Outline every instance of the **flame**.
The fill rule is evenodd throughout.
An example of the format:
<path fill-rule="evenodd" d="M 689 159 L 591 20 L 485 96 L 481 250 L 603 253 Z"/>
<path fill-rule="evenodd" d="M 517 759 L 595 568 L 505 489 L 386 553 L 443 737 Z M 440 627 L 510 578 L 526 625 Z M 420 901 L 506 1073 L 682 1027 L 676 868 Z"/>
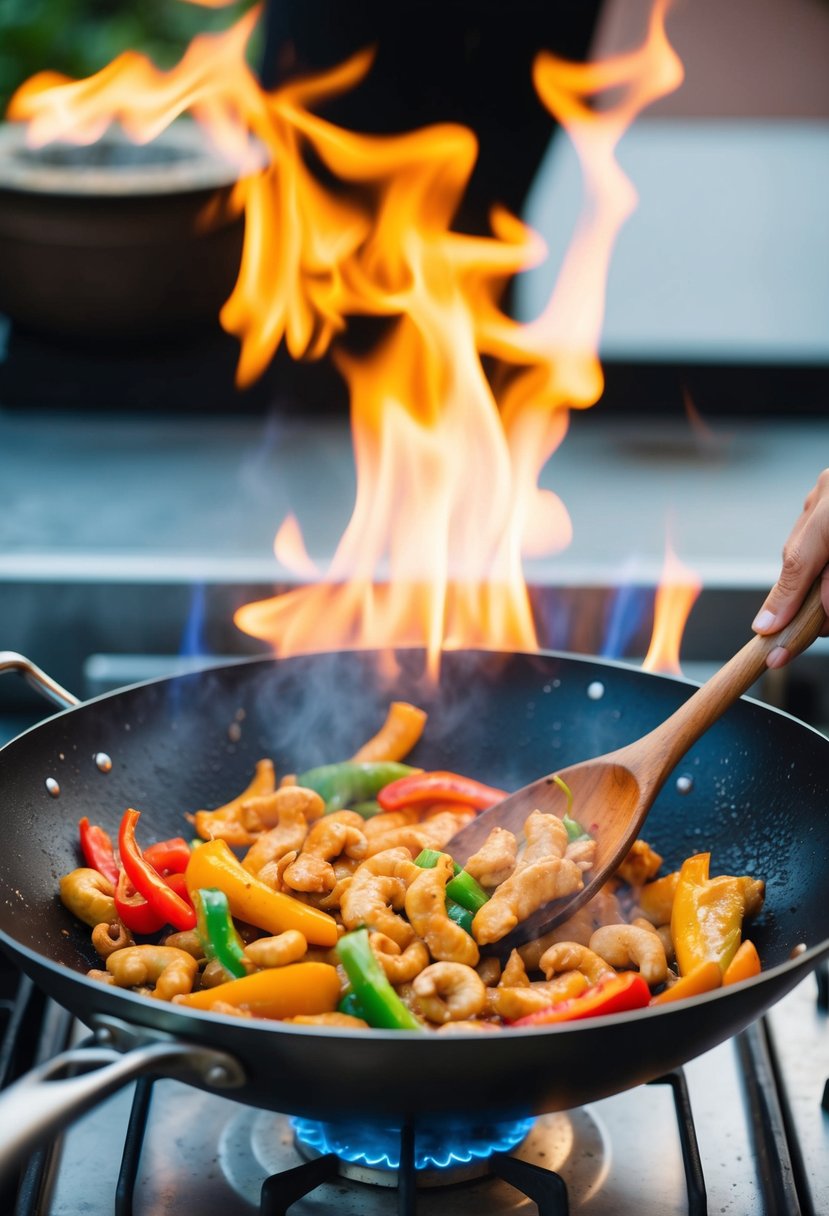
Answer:
<path fill-rule="evenodd" d="M 426 646 L 434 672 L 441 648 L 471 646 L 533 650 L 538 642 L 522 565 L 522 557 L 556 553 L 568 545 L 573 531 L 565 506 L 555 494 L 537 487 L 541 469 L 566 436 L 570 408 L 588 408 L 602 395 L 603 379 L 597 355 L 608 263 L 618 229 L 635 204 L 635 192 L 614 159 L 617 141 L 642 108 L 680 83 L 683 71 L 664 34 L 665 0 L 656 0 L 643 47 L 603 63 L 575 64 L 540 53 L 533 79 L 540 99 L 568 132 L 581 159 L 585 183 L 585 207 L 548 305 L 536 320 L 520 326 L 499 304 L 509 279 L 544 259 L 543 242 L 514 217 L 495 205 L 488 237 L 474 237 L 451 230 L 477 156 L 477 138 L 466 128 L 446 123 L 395 136 L 370 136 L 340 129 L 313 113 L 322 101 L 357 86 L 372 64 L 367 51 L 330 71 L 265 93 L 245 63 L 244 53 L 258 10 L 252 10 L 227 32 L 197 37 L 177 66 L 165 74 L 131 51 L 85 82 L 69 82 L 40 74 L 17 92 L 9 116 L 28 120 L 30 141 L 97 139 L 114 120 L 134 139 L 146 142 L 186 111 L 207 126 L 216 145 L 241 171 L 232 203 L 245 214 L 245 240 L 238 281 L 220 316 L 223 327 L 241 340 L 237 382 L 246 386 L 260 375 L 283 340 L 293 358 L 332 357 L 349 386 L 357 484 L 356 501 L 329 568 L 320 580 L 292 522 L 279 530 L 276 555 L 311 585 L 238 609 L 236 625 L 284 654 L 348 646 Z M 383 319 L 383 335 L 370 355 L 356 358 L 339 339 L 357 315 Z M 610 88 L 621 96 L 612 108 L 598 104 Z"/>
<path fill-rule="evenodd" d="M 701 581 L 693 571 L 682 563 L 668 542 L 666 549 L 662 572 L 655 599 L 653 631 L 649 648 L 642 665 L 645 670 L 678 675 L 682 674 L 679 655 L 680 646 L 688 616 L 701 590 Z"/>
<path fill-rule="evenodd" d="M 283 566 L 297 576 L 313 582 L 320 577 L 318 568 L 307 552 L 301 530 L 295 515 L 291 513 L 286 516 L 274 539 L 274 555 Z"/>

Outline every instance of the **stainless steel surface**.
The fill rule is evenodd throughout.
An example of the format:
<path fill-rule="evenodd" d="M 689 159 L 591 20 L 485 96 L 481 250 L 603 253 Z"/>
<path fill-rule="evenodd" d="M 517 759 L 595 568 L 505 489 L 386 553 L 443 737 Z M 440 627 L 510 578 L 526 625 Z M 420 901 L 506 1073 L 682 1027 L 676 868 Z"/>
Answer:
<path fill-rule="evenodd" d="M 351 440 L 345 418 L 190 418 L 0 412 L 0 613 L 6 646 L 29 654 L 69 688 L 81 686 L 83 661 L 92 653 L 251 655 L 265 648 L 232 625 L 233 610 L 242 602 L 295 586 L 298 579 L 272 556 L 273 535 L 289 511 L 297 514 L 311 558 L 324 571 L 351 513 L 355 484 Z M 682 561 L 700 576 L 704 589 L 691 614 L 683 644 L 682 661 L 723 661 L 747 639 L 749 624 L 776 574 L 783 540 L 829 452 L 829 419 L 719 423 L 703 433 L 681 415 L 674 420 L 616 419 L 603 413 L 601 401 L 593 410 L 573 414 L 569 433 L 542 473 L 542 485 L 559 493 L 573 519 L 573 543 L 558 556 L 527 562 L 526 576 L 534 592 L 543 646 L 614 657 L 643 656 L 649 639 L 653 589 L 659 581 L 667 537 Z"/>
<path fill-rule="evenodd" d="M 273 533 L 289 510 L 298 512 L 311 558 L 324 564 L 331 556 L 351 510 L 354 491 L 353 457 L 347 419 L 204 418 L 200 419 L 36 414 L 0 414 L 0 578 L 42 584 L 87 583 L 268 582 L 293 578 L 272 556 Z M 829 441 L 829 419 L 721 423 L 702 435 L 682 416 L 679 401 L 676 420 L 612 420 L 598 406 L 572 417 L 569 433 L 542 473 L 541 485 L 560 494 L 573 520 L 574 541 L 560 556 L 529 563 L 530 582 L 582 586 L 659 579 L 668 523 L 674 548 L 708 587 L 763 589 L 775 574 L 779 549 L 804 496 L 825 464 Z"/>
<path fill-rule="evenodd" d="M 245 1216 L 256 1211 L 261 1184 L 269 1173 L 301 1164 L 288 1120 L 168 1081 L 156 1083 L 138 1183 L 135 1216 L 179 1216 L 184 1209 L 205 1216 Z M 521 1157 L 560 1172 L 568 1187 L 571 1216 L 685 1216 L 688 1210 L 681 1151 L 670 1088 L 658 1085 L 642 1087 L 575 1111 L 542 1117 L 518 1152 Z M 708 1211 L 726 1216 L 765 1216 L 772 1212 L 744 1098 L 738 1056 L 732 1041 L 695 1060 L 685 1068 L 706 1184 Z M 800 1133 L 804 1163 L 816 1213 L 829 1212 L 829 1121 L 820 1106 L 820 1095 L 829 1070 L 829 1028 L 826 1015 L 815 1010 L 815 982 L 811 976 L 775 1008 L 770 1021 L 774 1039 L 785 1043 L 785 1065 L 799 1093 L 792 1102 Z M 79 1194 L 88 1216 L 111 1216 L 121 1150 L 129 1116 L 131 1089 L 126 1089 L 77 1122 L 61 1142 L 62 1162 L 54 1188 L 40 1210 L 43 1216 L 77 1216 Z M 534 1216 L 535 1205 L 502 1182 L 488 1179 L 418 1194 L 418 1216 Z M 391 1216 L 397 1209 L 394 1193 L 339 1178 L 294 1204 L 291 1215 Z"/>

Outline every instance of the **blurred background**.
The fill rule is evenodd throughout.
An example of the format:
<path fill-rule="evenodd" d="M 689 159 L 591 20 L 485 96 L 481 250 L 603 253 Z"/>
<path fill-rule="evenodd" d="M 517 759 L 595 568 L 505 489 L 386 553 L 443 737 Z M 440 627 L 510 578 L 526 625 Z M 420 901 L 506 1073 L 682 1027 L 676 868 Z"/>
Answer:
<path fill-rule="evenodd" d="M 780 548 L 829 451 L 829 234 L 824 215 L 829 183 L 829 4 L 825 0 L 676 0 L 667 13 L 667 33 L 686 69 L 683 85 L 647 110 L 621 140 L 617 156 L 638 194 L 638 207 L 619 233 L 610 263 L 600 350 L 606 384 L 595 408 L 573 414 L 567 439 L 542 473 L 542 485 L 560 494 L 573 522 L 573 544 L 555 559 L 531 564 L 544 645 L 618 656 L 642 657 L 669 527 L 677 551 L 704 583 L 682 645 L 691 675 L 736 649 L 776 572 Z M 27 160 L 0 162 L 0 551 L 0 644 L 30 652 L 69 686 L 83 693 L 91 655 L 227 654 L 261 649 L 231 625 L 234 607 L 296 580 L 272 556 L 274 530 L 289 511 L 298 513 L 311 555 L 324 569 L 350 515 L 356 486 L 345 384 L 329 360 L 298 364 L 280 350 L 260 380 L 243 391 L 234 384 L 238 345 L 217 320 L 240 264 L 241 222 L 197 233 L 187 199 L 202 207 L 204 195 L 181 188 L 169 209 L 133 189 L 94 204 L 64 193 L 25 193 L 13 176 Z M 530 68 L 539 48 L 576 60 L 606 57 L 640 45 L 651 9 L 646 0 L 513 0 L 414 0 L 346 6 L 339 0 L 269 0 L 251 44 L 249 58 L 268 87 L 334 65 L 369 44 L 377 50 L 372 70 L 358 87 L 320 108 L 325 116 L 354 130 L 395 133 L 446 119 L 467 124 L 479 137 L 479 157 L 456 223 L 461 231 L 487 231 L 492 203 L 504 203 L 543 235 L 550 252 L 544 264 L 514 281 L 507 303 L 517 318 L 532 319 L 548 295 L 581 202 L 581 176 L 569 139 L 537 101 Z M 227 28 L 249 4 L 216 9 L 172 0 L 122 4 L 77 0 L 0 0 L 0 97 L 43 68 L 83 77 L 129 47 L 147 52 L 160 67 L 177 62 L 194 33 Z M 786 704 L 823 723 L 827 660 L 817 646 L 814 678 Z M 152 670 L 142 661 L 113 669 L 111 683 Z M 158 163 L 175 179 L 178 151 Z M 347 341 L 366 341 L 358 323 Z"/>

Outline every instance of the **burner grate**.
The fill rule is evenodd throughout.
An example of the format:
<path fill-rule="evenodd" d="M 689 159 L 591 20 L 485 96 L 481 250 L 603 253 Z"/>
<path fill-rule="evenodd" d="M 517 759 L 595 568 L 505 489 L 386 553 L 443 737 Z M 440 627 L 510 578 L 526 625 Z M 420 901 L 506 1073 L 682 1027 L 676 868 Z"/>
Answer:
<path fill-rule="evenodd" d="M 747 1216 L 814 1216 L 827 1208 L 824 1160 L 812 1141 L 826 1135 L 829 1088 L 826 1071 L 816 1080 L 814 1064 L 824 1070 L 827 1023 L 819 1004 L 827 977 L 818 976 L 818 1000 L 811 980 L 732 1043 L 717 1049 L 714 1072 L 702 1060 L 603 1104 L 538 1119 L 523 1142 L 511 1152 L 494 1151 L 484 1177 L 455 1185 L 424 1186 L 414 1127 L 398 1131 L 396 1192 L 344 1177 L 341 1160 L 326 1148 L 302 1163 L 290 1119 L 217 1098 L 170 1080 L 139 1080 L 33 1156 L 0 1209 L 21 1216 L 74 1216 L 82 1196 L 90 1212 L 119 1216 L 173 1216 L 194 1194 L 204 1216 L 234 1212 L 263 1216 L 340 1211 L 341 1215 L 456 1216 L 483 1211 L 553 1216 L 579 1212 L 686 1212 L 691 1216 L 728 1209 L 729 1196 Z M 63 1049 L 72 1026 L 69 1015 L 15 976 L 19 989 L 16 999 L 0 987 L 0 1066 L 5 1084 L 22 1069 Z M 717 1119 L 726 1095 L 735 1103 L 742 1083 L 748 1131 L 737 1133 L 731 1117 L 721 1127 Z M 809 1042 L 808 1093 L 789 1056 L 799 1042 Z M 86 1193 L 89 1153 L 76 1150 L 94 1148 L 100 1193 Z M 651 1165 L 641 1152 L 643 1136 L 656 1156 Z M 670 1179 L 656 1167 L 672 1158 L 675 1162 Z M 731 1079 L 722 1093 L 713 1083 L 725 1071 Z M 35 1044 L 33 1061 L 21 1045 L 27 1037 Z M 668 1086 L 670 1100 L 657 1099 L 655 1091 Z M 802 1108 L 807 1101 L 812 1114 L 807 1122 Z M 720 1161 L 730 1162 L 725 1181 Z"/>

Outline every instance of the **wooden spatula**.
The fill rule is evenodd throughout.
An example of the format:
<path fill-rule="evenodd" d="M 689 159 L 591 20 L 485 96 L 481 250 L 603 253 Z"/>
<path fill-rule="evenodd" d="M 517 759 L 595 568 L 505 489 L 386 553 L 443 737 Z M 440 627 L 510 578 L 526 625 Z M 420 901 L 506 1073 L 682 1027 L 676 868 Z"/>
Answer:
<path fill-rule="evenodd" d="M 663 723 L 636 741 L 610 753 L 559 770 L 528 785 L 478 815 L 476 819 L 453 838 L 447 849 L 461 866 L 479 848 L 494 827 L 503 826 L 520 838 L 525 820 L 534 809 L 562 816 L 566 810 L 566 796 L 554 778 L 563 780 L 574 795 L 572 815 L 597 841 L 594 867 L 586 873 L 583 889 L 570 896 L 552 902 L 533 913 L 495 947 L 509 947 L 538 936 L 567 918 L 592 897 L 623 860 L 669 774 L 694 743 L 764 673 L 767 655 L 777 646 L 785 646 L 792 655 L 802 652 L 818 637 L 827 621 L 820 600 L 820 586 L 816 583 L 793 620 L 775 635 L 755 636 Z"/>

